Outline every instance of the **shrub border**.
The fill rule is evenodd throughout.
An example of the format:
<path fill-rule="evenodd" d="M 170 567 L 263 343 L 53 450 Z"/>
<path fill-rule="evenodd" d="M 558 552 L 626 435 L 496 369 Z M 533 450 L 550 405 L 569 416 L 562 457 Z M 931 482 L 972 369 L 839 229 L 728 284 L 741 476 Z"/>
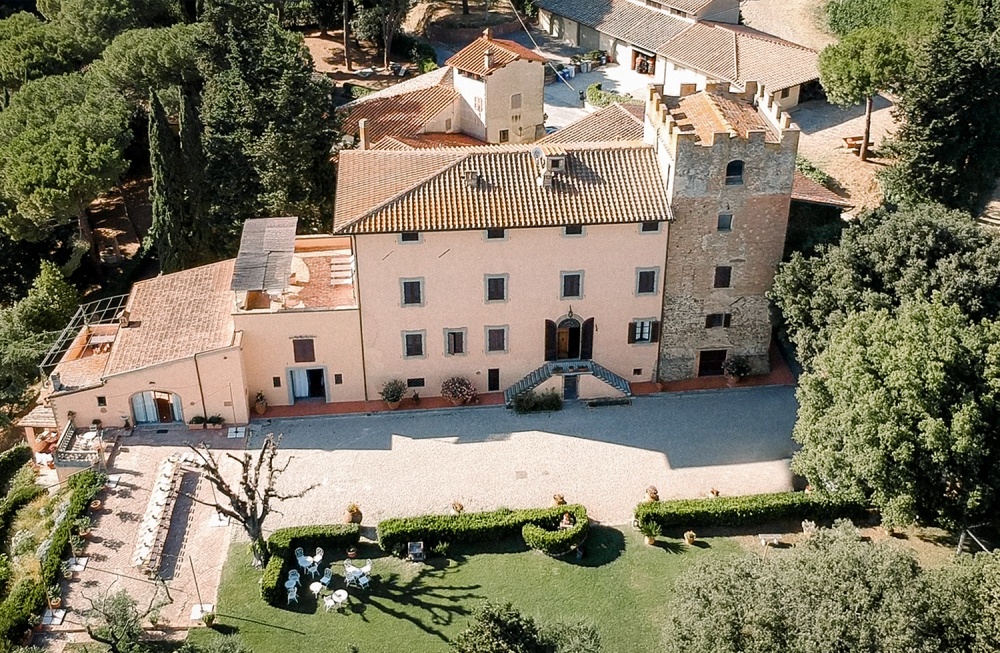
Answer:
<path fill-rule="evenodd" d="M 634 516 L 639 527 L 648 522 L 658 523 L 662 528 L 708 526 L 743 526 L 781 519 L 830 519 L 842 517 L 860 517 L 867 513 L 868 505 L 857 500 L 814 493 L 794 492 L 779 493 L 640 503 L 635 510 Z"/>
<path fill-rule="evenodd" d="M 261 596 L 264 601 L 276 607 L 283 606 L 286 594 L 282 579 L 288 569 L 293 568 L 292 553 L 297 546 L 304 546 L 307 539 L 309 546 L 319 546 L 327 550 L 343 550 L 358 543 L 360 536 L 360 528 L 358 524 L 319 525 L 291 527 L 274 531 L 267 540 L 267 547 L 271 557 L 266 565 L 261 578 Z"/>

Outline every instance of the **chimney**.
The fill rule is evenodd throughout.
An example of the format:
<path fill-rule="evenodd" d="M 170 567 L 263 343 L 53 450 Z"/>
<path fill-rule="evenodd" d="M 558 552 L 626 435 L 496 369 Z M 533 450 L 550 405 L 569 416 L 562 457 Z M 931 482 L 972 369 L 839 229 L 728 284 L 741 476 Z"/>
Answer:
<path fill-rule="evenodd" d="M 359 137 L 359 150 L 368 150 L 369 146 L 367 130 L 367 118 L 362 118 L 358 121 Z"/>
<path fill-rule="evenodd" d="M 493 54 L 491 48 L 488 47 L 484 54 L 484 68 L 487 72 L 492 68 L 493 60 Z"/>
<path fill-rule="evenodd" d="M 473 170 L 466 170 L 464 174 L 466 186 L 474 189 L 478 187 L 478 182 L 479 176 L 477 171 Z"/>
<path fill-rule="evenodd" d="M 60 374 L 58 373 L 52 373 L 50 376 L 51 383 L 54 391 L 59 391 L 63 389 L 61 381 Z"/>
<path fill-rule="evenodd" d="M 547 188 L 552 188 L 552 180 L 553 174 L 550 170 L 545 170 L 537 177 L 537 182 L 540 187 Z"/>
<path fill-rule="evenodd" d="M 488 40 L 492 40 L 492 31 L 491 27 L 487 27 L 483 32 L 483 36 Z"/>
<path fill-rule="evenodd" d="M 130 323 L 130 312 L 127 310 L 123 310 L 119 318 L 121 327 L 125 328 L 129 327 Z"/>

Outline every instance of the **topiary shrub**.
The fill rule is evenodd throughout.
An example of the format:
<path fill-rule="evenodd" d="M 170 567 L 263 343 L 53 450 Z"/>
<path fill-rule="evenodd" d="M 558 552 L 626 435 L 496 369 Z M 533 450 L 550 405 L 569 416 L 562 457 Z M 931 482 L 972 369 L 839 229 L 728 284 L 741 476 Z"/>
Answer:
<path fill-rule="evenodd" d="M 271 556 L 263 572 L 261 580 L 261 595 L 266 602 L 277 607 L 285 605 L 286 593 L 284 586 L 284 578 L 288 569 L 293 568 L 295 562 L 293 554 L 296 547 L 322 547 L 326 552 L 335 551 L 342 551 L 357 544 L 360 536 L 360 529 L 358 524 L 319 525 L 295 527 L 280 529 L 271 534 L 267 542 L 268 550 Z"/>
<path fill-rule="evenodd" d="M 512 405 L 516 413 L 521 414 L 534 412 L 553 411 L 561 410 L 563 406 L 563 400 L 557 391 L 553 389 L 538 393 L 531 390 L 516 395 L 513 400 Z"/>
<path fill-rule="evenodd" d="M 628 104 L 641 104 L 641 101 L 628 95 L 619 94 L 602 90 L 602 85 L 599 83 L 595 83 L 588 86 L 586 92 L 587 101 L 592 105 L 596 107 L 605 107 L 615 103 Z"/>
<path fill-rule="evenodd" d="M 644 502 L 635 508 L 635 518 L 640 526 L 649 522 L 658 523 L 662 528 L 706 526 L 743 526 L 783 519 L 830 519 L 844 517 L 861 517 L 867 512 L 867 506 L 855 500 L 832 497 L 815 493 L 788 492 L 779 493 L 703 499 Z"/>
<path fill-rule="evenodd" d="M 560 511 L 558 518 L 545 520 L 541 523 L 527 523 L 522 528 L 522 536 L 525 542 L 530 548 L 541 551 L 549 555 L 558 556 L 567 554 L 585 540 L 589 531 L 589 521 L 585 509 L 581 506 L 573 506 L 572 510 L 565 510 Z M 569 512 L 574 518 L 574 525 L 569 528 L 560 529 L 559 525 L 563 514 Z"/>
<path fill-rule="evenodd" d="M 543 509 L 512 510 L 504 508 L 493 511 L 464 513 L 457 515 L 427 515 L 418 517 L 387 519 L 378 524 L 379 543 L 383 550 L 396 554 L 406 551 L 407 542 L 422 541 L 426 548 L 432 548 L 443 541 L 451 544 L 495 541 L 523 535 L 523 525 L 531 523 L 552 529 L 556 528 L 563 514 L 568 511 L 575 516 L 578 524 L 587 520 L 586 509 L 581 505 L 566 505 Z"/>

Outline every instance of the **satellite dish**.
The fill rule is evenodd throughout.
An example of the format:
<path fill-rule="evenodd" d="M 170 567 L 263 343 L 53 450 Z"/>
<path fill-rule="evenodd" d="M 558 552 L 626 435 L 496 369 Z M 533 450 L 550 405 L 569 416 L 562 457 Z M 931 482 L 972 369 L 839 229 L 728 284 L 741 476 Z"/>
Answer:
<path fill-rule="evenodd" d="M 536 160 L 540 160 L 544 158 L 544 152 L 541 147 L 535 146 L 537 147 L 532 148 L 531 153 L 532 158 Z"/>

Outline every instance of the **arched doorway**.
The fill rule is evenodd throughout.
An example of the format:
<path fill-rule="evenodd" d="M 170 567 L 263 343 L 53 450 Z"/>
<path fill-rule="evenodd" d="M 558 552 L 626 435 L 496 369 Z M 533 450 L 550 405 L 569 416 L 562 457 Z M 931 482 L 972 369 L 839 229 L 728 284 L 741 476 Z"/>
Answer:
<path fill-rule="evenodd" d="M 151 390 L 134 395 L 131 400 L 132 410 L 135 424 L 165 423 L 183 421 L 183 412 L 181 399 L 178 394 L 162 391 L 155 391 Z"/>
<path fill-rule="evenodd" d="M 581 324 L 579 320 L 574 317 L 566 317 L 557 324 L 556 337 L 556 359 L 559 360 L 569 359 L 574 360 L 580 358 Z"/>
<path fill-rule="evenodd" d="M 545 360 L 549 361 L 564 360 L 588 360 L 593 357 L 594 319 L 590 318 L 583 321 L 571 314 L 558 321 L 546 320 L 545 325 Z"/>

